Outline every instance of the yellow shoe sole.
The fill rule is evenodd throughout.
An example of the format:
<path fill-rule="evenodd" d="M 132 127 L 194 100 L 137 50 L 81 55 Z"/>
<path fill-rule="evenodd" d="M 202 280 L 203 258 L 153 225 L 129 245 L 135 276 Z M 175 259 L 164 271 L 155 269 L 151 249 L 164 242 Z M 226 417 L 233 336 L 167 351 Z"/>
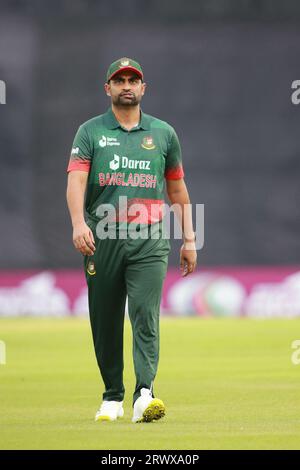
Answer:
<path fill-rule="evenodd" d="M 95 420 L 96 422 L 101 421 L 115 421 L 113 420 L 108 416 L 100 416 Z"/>
<path fill-rule="evenodd" d="M 155 398 L 150 402 L 150 403 L 146 409 L 143 414 L 143 417 L 137 422 L 150 422 L 154 420 L 158 420 L 165 416 L 165 406 L 162 400 Z"/>
<path fill-rule="evenodd" d="M 116 417 L 118 418 L 114 420 L 112 419 L 108 416 L 100 416 L 96 419 L 95 420 L 96 422 L 103 421 L 109 421 L 114 422 L 112 421 L 117 421 L 117 419 L 122 419 L 122 417 Z"/>

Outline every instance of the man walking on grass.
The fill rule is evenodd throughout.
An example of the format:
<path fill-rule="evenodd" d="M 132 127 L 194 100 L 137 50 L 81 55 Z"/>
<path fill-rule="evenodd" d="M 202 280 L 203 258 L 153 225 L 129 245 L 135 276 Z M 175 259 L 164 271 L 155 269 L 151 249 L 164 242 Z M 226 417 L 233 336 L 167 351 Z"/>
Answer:
<path fill-rule="evenodd" d="M 109 65 L 104 89 L 112 104 L 105 113 L 91 119 L 80 126 L 74 140 L 68 167 L 67 200 L 73 227 L 73 241 L 76 248 L 83 256 L 85 272 L 88 288 L 89 312 L 96 358 L 105 387 L 102 404 L 95 417 L 96 421 L 112 421 L 124 416 L 123 403 L 125 390 L 123 382 L 123 337 L 125 302 L 128 295 L 128 309 L 133 335 L 133 355 L 136 383 L 133 398 L 133 422 L 148 422 L 159 419 L 165 415 L 165 406 L 162 400 L 154 396 L 153 384 L 157 371 L 159 355 L 159 317 L 162 288 L 167 269 L 170 246 L 169 240 L 163 237 L 162 226 L 165 182 L 169 201 L 179 206 L 185 216 L 180 219 L 183 233 L 183 242 L 180 252 L 180 267 L 184 276 L 194 271 L 197 259 L 191 212 L 184 209 L 190 202 L 184 179 L 180 145 L 175 130 L 167 123 L 143 112 L 139 106 L 146 89 L 143 72 L 139 63 L 129 58 L 122 58 Z"/>

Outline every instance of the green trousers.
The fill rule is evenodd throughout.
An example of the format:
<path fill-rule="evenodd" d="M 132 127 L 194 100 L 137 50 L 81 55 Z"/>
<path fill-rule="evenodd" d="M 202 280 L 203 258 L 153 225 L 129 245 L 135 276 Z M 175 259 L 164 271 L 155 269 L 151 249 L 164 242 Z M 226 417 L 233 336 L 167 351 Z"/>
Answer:
<path fill-rule="evenodd" d="M 123 334 L 126 297 L 128 296 L 128 311 L 133 333 L 133 356 L 136 384 L 133 396 L 133 404 L 140 395 L 141 388 L 153 388 L 153 382 L 157 372 L 159 356 L 159 324 L 160 306 L 163 282 L 166 275 L 170 248 L 169 240 L 161 238 L 157 239 L 98 239 L 95 235 L 96 250 L 93 256 L 84 256 L 85 273 L 88 287 L 89 312 L 96 358 L 105 387 L 102 400 L 110 400 L 123 401 L 125 390 L 123 379 Z"/>

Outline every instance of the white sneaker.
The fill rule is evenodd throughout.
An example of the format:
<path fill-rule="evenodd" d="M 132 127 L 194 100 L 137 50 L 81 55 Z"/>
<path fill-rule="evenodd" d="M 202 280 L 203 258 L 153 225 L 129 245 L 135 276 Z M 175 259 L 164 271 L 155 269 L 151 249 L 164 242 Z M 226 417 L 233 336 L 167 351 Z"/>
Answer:
<path fill-rule="evenodd" d="M 165 415 L 165 406 L 161 399 L 153 398 L 150 389 L 142 388 L 140 392 L 141 396 L 135 401 L 133 409 L 133 415 L 132 422 L 136 423 L 143 422 L 150 422 L 154 420 L 157 420 L 161 418 Z"/>
<path fill-rule="evenodd" d="M 119 418 L 123 417 L 124 413 L 123 405 L 123 401 L 119 402 L 120 401 L 110 401 L 104 400 L 101 405 L 100 409 L 97 412 L 95 416 L 95 421 L 113 421 Z"/>

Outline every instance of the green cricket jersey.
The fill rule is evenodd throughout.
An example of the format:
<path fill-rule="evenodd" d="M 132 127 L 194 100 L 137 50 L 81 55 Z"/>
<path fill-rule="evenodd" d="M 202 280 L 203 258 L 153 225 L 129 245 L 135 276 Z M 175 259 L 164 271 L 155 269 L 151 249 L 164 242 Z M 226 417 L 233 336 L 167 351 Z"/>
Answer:
<path fill-rule="evenodd" d="M 112 204 L 117 209 L 113 222 L 119 223 L 124 221 L 142 224 L 152 224 L 162 219 L 162 212 L 161 208 L 164 201 L 164 179 L 179 179 L 184 176 L 180 144 L 175 131 L 168 123 L 146 114 L 141 111 L 140 122 L 130 132 L 121 126 L 110 107 L 106 113 L 95 117 L 82 124 L 79 128 L 75 136 L 67 171 L 80 170 L 89 172 L 85 204 L 86 220 L 96 224 L 101 218 L 97 209 L 104 204 Z M 119 207 L 119 196 L 127 196 L 127 208 L 125 212 Z M 137 204 L 143 204 L 143 210 L 137 213 L 134 209 Z"/>

